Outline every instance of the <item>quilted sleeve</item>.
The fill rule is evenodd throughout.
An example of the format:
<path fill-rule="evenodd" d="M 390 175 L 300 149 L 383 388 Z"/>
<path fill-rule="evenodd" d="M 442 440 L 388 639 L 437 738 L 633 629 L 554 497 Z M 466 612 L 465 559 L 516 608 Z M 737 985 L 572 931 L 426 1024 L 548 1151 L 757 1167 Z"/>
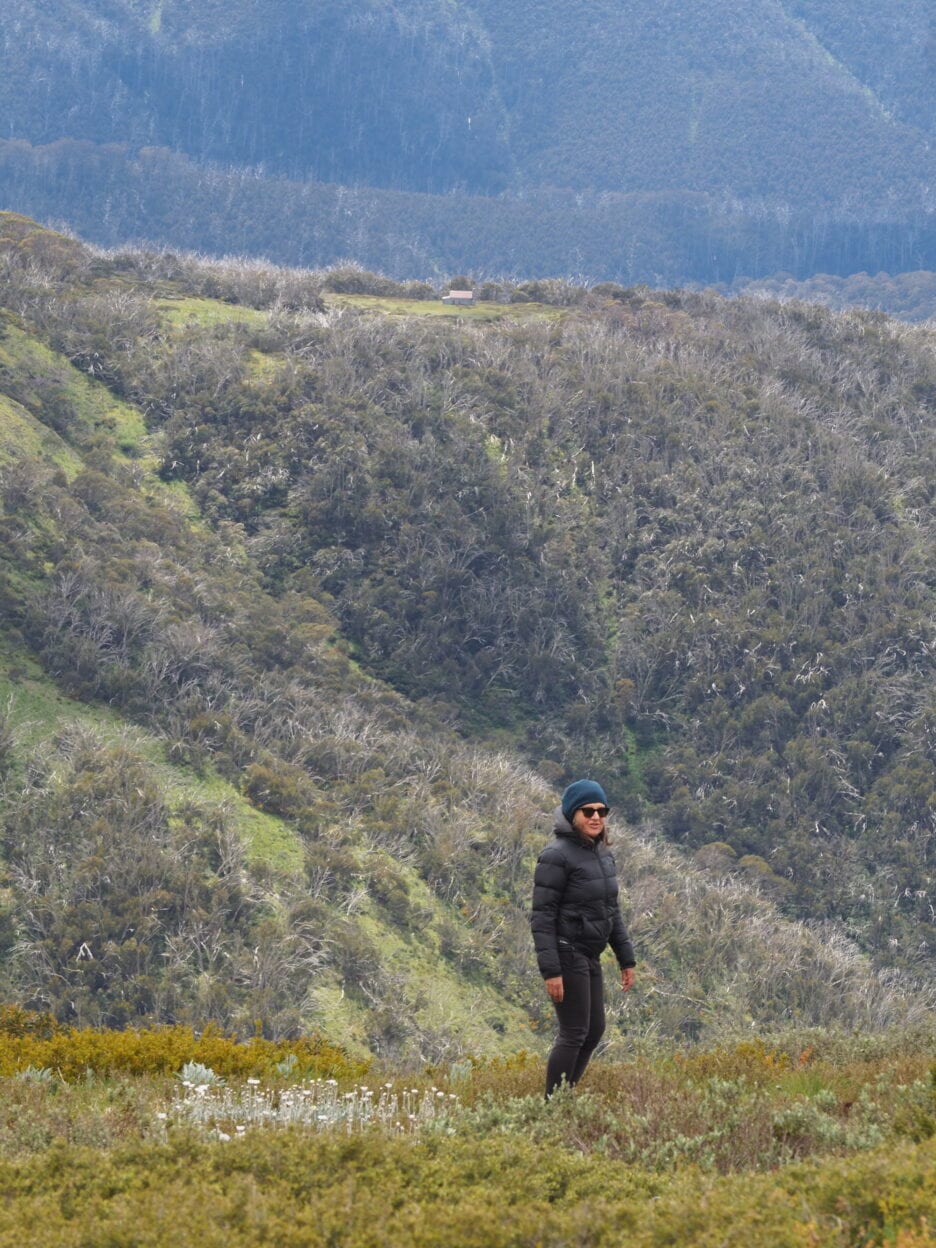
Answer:
<path fill-rule="evenodd" d="M 557 932 L 558 913 L 567 883 L 567 864 L 561 849 L 555 846 L 549 846 L 540 853 L 534 875 L 531 926 L 539 971 L 544 979 L 561 975 L 562 971 L 558 953 Z"/>

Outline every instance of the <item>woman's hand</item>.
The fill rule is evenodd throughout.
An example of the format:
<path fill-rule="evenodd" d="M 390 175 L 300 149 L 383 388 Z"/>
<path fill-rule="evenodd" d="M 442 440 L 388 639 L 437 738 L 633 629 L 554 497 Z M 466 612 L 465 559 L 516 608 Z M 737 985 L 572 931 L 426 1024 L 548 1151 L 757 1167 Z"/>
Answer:
<path fill-rule="evenodd" d="M 562 976 L 548 978 L 544 981 L 547 992 L 553 1003 L 561 1003 L 564 996 L 564 985 Z"/>
<path fill-rule="evenodd" d="M 629 991 L 632 987 L 635 981 L 635 970 L 633 967 L 621 968 L 621 986 L 623 991 Z"/>

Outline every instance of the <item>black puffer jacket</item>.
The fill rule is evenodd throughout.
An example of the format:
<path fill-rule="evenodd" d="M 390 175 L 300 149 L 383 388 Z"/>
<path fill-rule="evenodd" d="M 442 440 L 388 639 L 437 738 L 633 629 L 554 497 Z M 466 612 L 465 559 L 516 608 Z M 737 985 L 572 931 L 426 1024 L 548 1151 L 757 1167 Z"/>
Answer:
<path fill-rule="evenodd" d="M 555 815 L 554 839 L 540 854 L 535 871 L 531 923 L 539 970 L 544 979 L 562 975 L 559 952 L 561 941 L 596 957 L 610 944 L 621 968 L 635 965 L 634 951 L 620 912 L 618 883 L 614 858 L 606 845 L 578 835 L 559 808 Z"/>

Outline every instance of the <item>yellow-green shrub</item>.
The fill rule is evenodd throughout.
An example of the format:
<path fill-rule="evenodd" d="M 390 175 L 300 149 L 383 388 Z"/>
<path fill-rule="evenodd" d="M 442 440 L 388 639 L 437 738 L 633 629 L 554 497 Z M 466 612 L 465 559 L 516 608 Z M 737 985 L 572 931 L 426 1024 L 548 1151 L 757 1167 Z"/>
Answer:
<path fill-rule="evenodd" d="M 678 1243 L 700 1248 L 879 1248 L 936 1248 L 936 1145 L 908 1145 L 821 1164 L 800 1164 L 776 1173 L 723 1177 L 687 1173 L 664 1179 L 603 1159 L 589 1162 L 562 1148 L 544 1151 L 527 1141 L 494 1137 L 480 1142 L 440 1136 L 416 1142 L 383 1137 L 323 1138 L 284 1130 L 213 1144 L 183 1136 L 161 1145 L 139 1145 L 107 1151 L 56 1146 L 26 1161 L 0 1161 L 0 1248 L 35 1242 L 35 1227 L 41 1227 L 43 1248 L 90 1248 L 132 1243 L 135 1248 L 252 1248 L 274 1243 L 279 1248 L 453 1248 L 664 1248 Z"/>
<path fill-rule="evenodd" d="M 8 1076 L 29 1068 L 53 1070 L 68 1081 L 91 1071 L 96 1074 L 168 1075 L 177 1073 L 187 1062 L 199 1062 L 225 1077 L 274 1076 L 280 1063 L 290 1061 L 292 1075 L 346 1079 L 361 1078 L 369 1068 L 368 1062 L 352 1058 L 341 1049 L 316 1036 L 274 1041 L 257 1036 L 243 1043 L 210 1026 L 198 1035 L 188 1026 L 169 1026 L 152 1029 L 102 1030 L 66 1027 L 45 1014 L 33 1014 L 16 1006 L 0 1009 L 0 1076 Z"/>

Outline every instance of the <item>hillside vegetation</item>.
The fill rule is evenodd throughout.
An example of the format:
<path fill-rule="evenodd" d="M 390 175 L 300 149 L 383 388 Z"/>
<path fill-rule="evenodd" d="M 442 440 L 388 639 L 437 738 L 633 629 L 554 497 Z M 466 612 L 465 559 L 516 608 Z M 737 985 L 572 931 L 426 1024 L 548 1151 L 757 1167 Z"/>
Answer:
<path fill-rule="evenodd" d="M 929 1008 L 934 946 L 931 865 L 934 819 L 932 470 L 936 376 L 931 335 L 874 316 L 609 286 L 592 292 L 549 281 L 498 292 L 527 302 L 482 308 L 492 319 L 424 315 L 441 307 L 361 271 L 301 272 L 143 252 L 99 253 L 7 214 L 3 219 L 0 460 L 5 882 L 0 927 L 6 995 L 79 1024 L 161 1020 L 286 1035 L 315 1028 L 357 1050 L 424 1060 L 537 1047 L 549 1015 L 531 957 L 526 915 L 530 873 L 559 786 L 586 771 L 600 775 L 615 798 L 617 849 L 644 986 L 615 1007 L 616 1035 L 702 1036 L 787 1020 L 873 1029 Z M 394 316 L 363 307 L 367 287 L 396 306 Z"/>

